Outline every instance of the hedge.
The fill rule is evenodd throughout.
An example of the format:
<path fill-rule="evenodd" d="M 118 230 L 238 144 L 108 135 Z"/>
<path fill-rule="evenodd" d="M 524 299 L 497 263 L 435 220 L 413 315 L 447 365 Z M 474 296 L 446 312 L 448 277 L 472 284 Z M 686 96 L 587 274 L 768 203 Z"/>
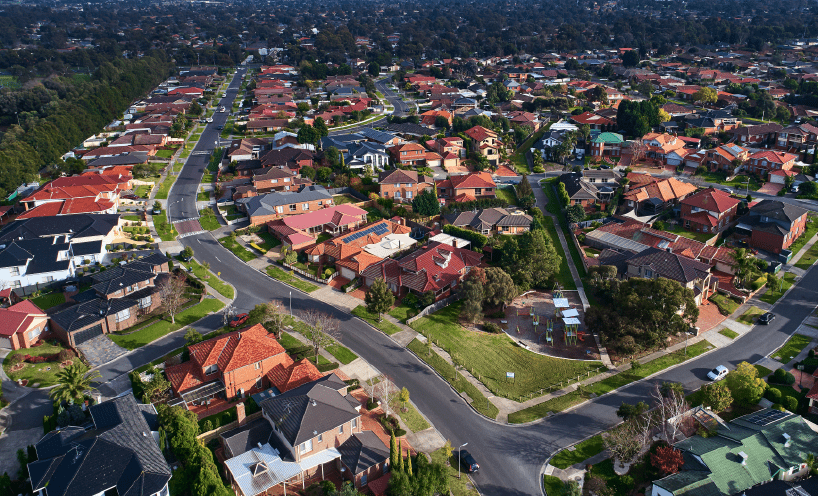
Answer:
<path fill-rule="evenodd" d="M 470 241 L 473 247 L 477 249 L 481 249 L 488 243 L 488 238 L 483 234 L 473 231 L 457 227 L 450 224 L 443 227 L 443 231 L 444 233 Z"/>

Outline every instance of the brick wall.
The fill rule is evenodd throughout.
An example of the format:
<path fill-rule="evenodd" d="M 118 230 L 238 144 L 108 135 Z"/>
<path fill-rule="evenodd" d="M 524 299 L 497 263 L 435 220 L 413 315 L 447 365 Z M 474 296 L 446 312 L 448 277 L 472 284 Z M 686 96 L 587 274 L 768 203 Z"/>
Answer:
<path fill-rule="evenodd" d="M 410 186 L 406 188 L 406 183 L 401 183 L 396 189 L 395 184 L 380 183 L 380 193 L 383 198 L 395 198 L 395 192 L 400 192 L 400 200 L 405 200 L 407 197 L 407 192 L 412 192 L 412 199 L 418 196 L 419 193 L 425 190 L 435 188 L 431 183 L 424 183 L 410 184 Z"/>
<path fill-rule="evenodd" d="M 223 375 L 223 381 L 226 388 L 225 392 L 228 398 L 232 398 L 238 395 L 240 389 L 244 389 L 245 395 L 255 388 L 257 379 L 262 378 L 262 388 L 266 384 L 265 375 L 277 365 L 283 362 L 285 352 L 281 354 L 266 358 L 262 360 L 257 370 L 254 363 L 231 371 Z"/>
<path fill-rule="evenodd" d="M 322 200 L 314 200 L 306 202 L 302 202 L 294 203 L 295 204 L 282 205 L 282 212 L 269 215 L 260 215 L 251 217 L 251 225 L 259 225 L 264 224 L 270 221 L 290 215 L 295 215 L 319 210 L 327 206 L 331 206 L 332 204 L 331 199 L 326 199 Z M 302 205 L 305 203 L 309 206 L 305 211 Z M 291 205 L 295 205 L 295 210 L 291 210 Z"/>
<path fill-rule="evenodd" d="M 302 456 L 306 458 L 319 452 L 329 448 L 335 448 L 339 446 L 349 438 L 353 432 L 358 433 L 362 431 L 362 423 L 360 415 L 356 420 L 357 426 L 353 429 L 351 421 L 343 424 L 343 433 L 339 433 L 337 427 L 312 438 L 312 450 L 302 455 L 300 445 L 294 447 L 297 462 L 301 460 Z M 321 439 L 319 442 L 319 435 Z"/>

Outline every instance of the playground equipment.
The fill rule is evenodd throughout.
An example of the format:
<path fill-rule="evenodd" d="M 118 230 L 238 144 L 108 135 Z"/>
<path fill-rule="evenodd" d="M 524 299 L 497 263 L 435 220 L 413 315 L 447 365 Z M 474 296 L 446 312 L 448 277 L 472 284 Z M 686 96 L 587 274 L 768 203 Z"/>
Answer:
<path fill-rule="evenodd" d="M 577 318 L 563 318 L 565 325 L 564 336 L 565 344 L 568 345 L 570 344 L 577 345 L 578 329 L 580 323 Z"/>

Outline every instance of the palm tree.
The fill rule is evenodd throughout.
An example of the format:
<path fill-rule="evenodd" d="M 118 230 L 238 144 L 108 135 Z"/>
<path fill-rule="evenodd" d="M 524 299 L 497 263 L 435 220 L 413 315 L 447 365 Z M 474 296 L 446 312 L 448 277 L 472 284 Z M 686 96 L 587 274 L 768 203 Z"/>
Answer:
<path fill-rule="evenodd" d="M 102 377 L 100 372 L 96 371 L 86 374 L 86 369 L 84 365 L 79 363 L 74 363 L 56 374 L 58 385 L 49 392 L 49 396 L 54 400 L 61 402 L 81 402 L 86 391 L 93 392 L 97 390 L 92 386 L 91 382 Z"/>
<path fill-rule="evenodd" d="M 753 270 L 755 266 L 752 261 L 748 256 L 747 250 L 743 248 L 737 248 L 731 255 L 734 261 L 732 267 L 741 284 L 743 285 L 746 278 Z"/>

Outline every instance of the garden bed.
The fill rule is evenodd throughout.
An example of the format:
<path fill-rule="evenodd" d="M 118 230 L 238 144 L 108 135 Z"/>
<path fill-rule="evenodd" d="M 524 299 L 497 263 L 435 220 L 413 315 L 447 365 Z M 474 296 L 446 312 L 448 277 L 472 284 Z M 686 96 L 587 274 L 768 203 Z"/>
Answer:
<path fill-rule="evenodd" d="M 12 365 L 15 356 L 47 357 L 51 358 L 67 348 L 58 341 L 52 340 L 31 348 L 15 350 L 10 352 L 3 361 L 3 367 L 6 374 L 13 381 L 24 380 L 29 387 L 47 387 L 57 384 L 56 374 L 69 364 L 68 362 L 61 363 L 57 360 L 34 363 L 28 363 L 22 362 Z M 75 358 L 71 362 L 79 360 Z"/>

